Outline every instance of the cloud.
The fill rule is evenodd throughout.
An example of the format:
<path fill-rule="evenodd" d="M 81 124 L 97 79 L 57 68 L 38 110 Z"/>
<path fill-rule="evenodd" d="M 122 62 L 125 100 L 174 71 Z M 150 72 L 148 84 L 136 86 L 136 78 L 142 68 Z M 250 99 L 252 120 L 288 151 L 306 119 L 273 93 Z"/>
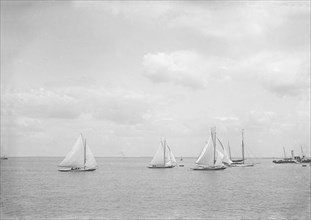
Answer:
<path fill-rule="evenodd" d="M 215 119 L 216 119 L 223 122 L 230 121 L 237 121 L 240 119 L 238 117 L 228 116 L 230 117 L 226 116 L 223 116 L 219 117 L 215 117 Z"/>
<path fill-rule="evenodd" d="M 36 118 L 59 118 L 68 119 L 77 118 L 80 114 L 78 106 L 78 100 L 75 99 L 65 94 L 54 91 L 44 89 L 43 87 L 39 89 L 32 89 L 28 91 L 18 92 L 14 92 L 10 93 L 6 92 L 3 96 L 3 103 L 2 107 L 7 114 L 11 114 L 17 116 L 24 116 Z"/>
<path fill-rule="evenodd" d="M 240 63 L 239 66 L 235 70 L 237 73 L 238 71 L 251 79 L 256 79 L 260 82 L 263 87 L 272 92 L 280 96 L 296 96 L 307 93 L 310 85 L 310 68 L 309 55 L 307 54 L 294 53 L 292 54 L 287 53 L 269 52 L 265 52 L 263 53 L 257 54 L 247 60 L 243 63 Z"/>
<path fill-rule="evenodd" d="M 177 85 L 180 85 L 194 89 L 200 89 L 206 87 L 209 76 L 209 68 L 208 61 L 204 57 L 193 51 L 174 51 L 170 53 L 161 52 L 154 54 L 149 53 L 144 56 L 143 61 L 143 65 L 146 71 L 144 75 L 152 81 L 157 83 L 160 82 L 171 82 Z"/>
<path fill-rule="evenodd" d="M 84 118 L 87 114 L 89 119 L 91 118 L 108 120 L 120 124 L 134 124 L 141 123 L 144 119 L 144 115 L 148 110 L 149 102 L 150 98 L 146 98 L 147 95 L 129 90 L 114 88 L 104 88 L 92 87 L 88 88 L 82 87 L 66 87 L 51 90 L 42 88 L 36 89 L 32 89 L 28 91 L 8 93 L 4 94 L 1 109 L 1 113 L 6 116 L 10 115 L 18 118 L 17 124 L 24 127 L 33 120 L 42 118 L 49 119 L 73 119 Z M 31 118 L 26 120 L 25 118 Z"/>

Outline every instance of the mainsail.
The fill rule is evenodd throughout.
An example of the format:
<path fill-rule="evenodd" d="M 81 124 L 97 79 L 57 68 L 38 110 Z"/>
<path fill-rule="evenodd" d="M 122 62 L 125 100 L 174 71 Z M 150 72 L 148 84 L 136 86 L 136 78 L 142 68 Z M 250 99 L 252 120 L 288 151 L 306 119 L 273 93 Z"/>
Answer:
<path fill-rule="evenodd" d="M 204 147 L 201 153 L 196 161 L 196 163 L 197 165 L 212 166 L 214 165 L 213 148 L 212 144 L 211 143 L 211 137 L 210 137 L 207 144 Z"/>
<path fill-rule="evenodd" d="M 82 136 L 83 135 L 80 135 L 73 146 L 71 151 L 67 154 L 65 158 L 59 165 L 61 167 L 65 167 L 80 168 L 84 167 L 89 168 L 95 168 L 97 165 L 95 158 L 89 147 L 85 142 Z"/>
<path fill-rule="evenodd" d="M 221 151 L 217 149 L 217 141 L 216 132 L 214 128 L 213 130 L 212 128 L 210 137 L 207 143 L 204 147 L 201 153 L 196 161 L 197 167 L 193 169 L 202 169 L 224 169 L 223 167 L 223 163 L 224 155 Z"/>
<path fill-rule="evenodd" d="M 169 146 L 167 145 L 165 140 L 163 141 L 161 141 L 160 145 L 150 164 L 153 167 L 169 167 L 177 165 L 176 160 Z"/>
<path fill-rule="evenodd" d="M 229 165 L 232 164 L 232 160 L 231 162 L 230 157 L 227 152 L 221 141 L 220 141 L 218 137 L 217 139 L 221 147 L 222 153 L 223 153 L 223 157 L 222 161 L 227 164 Z"/>

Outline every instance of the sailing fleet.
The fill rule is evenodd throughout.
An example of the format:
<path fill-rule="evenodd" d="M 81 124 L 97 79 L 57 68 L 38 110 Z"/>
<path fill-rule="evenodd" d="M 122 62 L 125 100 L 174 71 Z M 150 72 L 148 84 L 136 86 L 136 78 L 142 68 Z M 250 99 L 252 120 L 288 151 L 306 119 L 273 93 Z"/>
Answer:
<path fill-rule="evenodd" d="M 220 140 L 216 135 L 216 128 L 212 128 L 208 141 L 203 148 L 200 154 L 195 162 L 195 164 L 192 170 L 209 170 L 214 171 L 227 169 L 225 168 L 230 167 L 242 167 L 253 166 L 253 164 L 247 164 L 243 162 L 245 161 L 244 154 L 244 131 L 242 131 L 242 160 L 236 161 L 231 161 L 231 151 L 228 143 L 229 151 L 229 155 L 225 148 Z M 92 171 L 96 170 L 97 166 L 96 160 L 90 148 L 87 144 L 85 139 L 81 133 L 72 147 L 72 148 L 58 166 L 58 171 L 63 172 L 81 172 Z M 177 162 L 171 148 L 167 143 L 166 139 L 162 139 L 159 144 L 159 146 L 154 156 L 147 167 L 150 168 L 173 168 L 177 166 Z M 185 167 L 182 163 L 183 160 L 181 156 L 179 167 Z"/>
<path fill-rule="evenodd" d="M 242 139 L 241 143 L 242 159 L 232 159 L 230 144 L 228 141 L 228 153 L 221 140 L 216 135 L 216 128 L 212 128 L 207 142 L 202 149 L 191 170 L 200 171 L 214 171 L 223 170 L 229 167 L 253 167 L 255 164 L 246 162 L 244 151 L 245 151 L 244 134 L 244 128 L 242 131 Z M 94 171 L 97 169 L 97 165 L 95 157 L 82 134 L 80 134 L 71 149 L 60 163 L 58 166 L 58 171 L 63 172 L 81 172 Z M 171 148 L 164 137 L 160 142 L 157 150 L 147 167 L 150 168 L 173 168 L 177 166 L 184 167 L 182 156 L 178 164 Z M 288 163 L 311 163 L 311 159 L 304 156 L 302 146 L 301 149 L 302 156 L 294 156 L 294 152 L 291 150 L 291 157 L 286 157 L 285 149 L 283 146 L 284 159 L 277 160 L 273 160 L 273 163 L 279 164 Z M 9 159 L 6 157 L 1 157 L 1 159 Z"/>
<path fill-rule="evenodd" d="M 230 167 L 254 167 L 253 163 L 246 162 L 245 156 L 244 129 L 242 131 L 241 149 L 242 155 L 242 159 L 232 159 L 231 154 L 230 142 L 228 140 L 228 152 L 221 141 L 216 134 L 216 128 L 212 128 L 208 140 L 201 151 L 201 152 L 195 161 L 191 170 L 200 171 L 213 171 L 224 170 Z M 58 166 L 58 171 L 63 172 L 82 172 L 95 171 L 97 168 L 97 162 L 90 148 L 82 134 L 80 134 L 71 149 L 60 163 Z M 173 168 L 177 166 L 184 167 L 183 158 L 182 155 L 178 164 L 171 148 L 164 137 L 160 142 L 157 150 L 147 167 L 153 169 Z M 273 163 L 280 164 L 293 163 L 298 164 L 303 163 L 311 163 L 311 159 L 305 156 L 301 146 L 301 156 L 294 156 L 294 150 L 291 151 L 291 157 L 286 157 L 285 147 L 283 147 L 284 158 L 282 159 L 272 161 Z M 1 155 L 0 160 L 7 160 L 8 158 Z M 125 158 L 124 154 L 122 151 L 123 158 Z"/>

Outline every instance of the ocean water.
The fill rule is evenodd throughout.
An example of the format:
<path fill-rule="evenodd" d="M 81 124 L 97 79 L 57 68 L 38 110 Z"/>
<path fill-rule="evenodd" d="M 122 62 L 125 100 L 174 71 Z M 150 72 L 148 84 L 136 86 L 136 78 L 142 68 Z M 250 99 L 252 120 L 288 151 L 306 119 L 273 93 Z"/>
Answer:
<path fill-rule="evenodd" d="M 300 219 L 310 219 L 310 166 L 304 167 L 300 164 L 273 164 L 271 159 L 257 159 L 252 161 L 256 163 L 254 167 L 236 168 L 228 168 L 222 171 L 194 171 L 189 169 L 194 165 L 195 158 L 184 158 L 185 167 L 177 167 L 170 169 L 151 169 L 145 168 L 152 158 L 97 158 L 98 169 L 93 172 L 62 173 L 57 171 L 57 166 L 63 158 L 9 158 L 9 160 L 1 160 L 1 219 Z"/>

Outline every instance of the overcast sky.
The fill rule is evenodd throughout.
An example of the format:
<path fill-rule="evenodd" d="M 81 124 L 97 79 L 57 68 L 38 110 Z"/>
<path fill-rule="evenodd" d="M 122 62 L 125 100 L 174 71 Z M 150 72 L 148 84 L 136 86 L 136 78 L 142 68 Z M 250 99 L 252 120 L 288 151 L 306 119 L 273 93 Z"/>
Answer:
<path fill-rule="evenodd" d="M 249 2 L 245 1 L 206 2 L 200 1 L 154 1 L 150 2 L 134 1 L 116 2 L 102 1 L 1 1 L 1 153 L 10 156 L 64 156 L 70 150 L 78 135 L 82 132 L 95 156 L 119 156 L 122 152 L 127 156 L 154 156 L 162 136 L 166 138 L 176 156 L 198 156 L 209 136 L 211 127 L 216 126 L 218 136 L 226 146 L 229 140 L 233 156 L 241 156 L 241 129 L 245 129 L 245 148 L 249 155 L 257 157 L 268 156 L 283 156 L 283 145 L 289 155 L 292 148 L 298 156 L 301 145 L 305 153 L 310 155 L 310 1 Z"/>

